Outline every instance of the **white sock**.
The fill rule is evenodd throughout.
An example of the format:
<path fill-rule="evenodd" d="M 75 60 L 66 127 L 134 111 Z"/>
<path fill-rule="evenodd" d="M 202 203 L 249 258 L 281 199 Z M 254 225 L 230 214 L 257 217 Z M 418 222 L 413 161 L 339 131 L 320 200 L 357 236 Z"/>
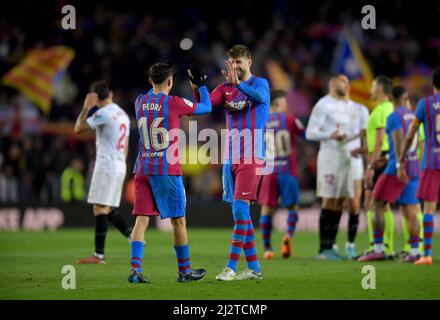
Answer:
<path fill-rule="evenodd" d="M 96 257 L 102 260 L 104 259 L 104 254 L 99 254 L 95 252 L 94 255 Z"/>
<path fill-rule="evenodd" d="M 374 252 L 379 253 L 383 253 L 384 251 L 384 247 L 383 243 L 381 244 L 374 244 L 373 248 L 374 250 Z"/>
<path fill-rule="evenodd" d="M 347 242 L 346 243 L 345 247 L 348 248 L 353 248 L 354 250 L 355 246 L 355 243 Z"/>
<path fill-rule="evenodd" d="M 410 255 L 412 256 L 416 256 L 420 254 L 419 252 L 419 248 L 411 248 L 410 251 Z"/>

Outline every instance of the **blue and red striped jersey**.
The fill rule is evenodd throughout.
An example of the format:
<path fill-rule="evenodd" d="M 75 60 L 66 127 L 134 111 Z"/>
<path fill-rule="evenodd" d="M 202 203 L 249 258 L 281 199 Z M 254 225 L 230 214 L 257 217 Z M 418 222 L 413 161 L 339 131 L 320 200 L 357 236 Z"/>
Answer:
<path fill-rule="evenodd" d="M 136 100 L 135 105 L 136 117 L 140 136 L 138 150 L 138 154 L 133 173 L 142 175 L 182 175 L 181 165 L 179 161 L 179 136 L 176 131 L 171 130 L 180 128 L 180 118 L 184 115 L 192 115 L 196 109 L 196 105 L 186 99 L 174 96 L 165 95 L 164 93 L 154 94 L 151 91 L 146 94 L 140 95 Z"/>
<path fill-rule="evenodd" d="M 266 121 L 269 115 L 270 95 L 269 85 L 266 79 L 252 75 L 247 81 L 241 82 L 238 86 L 225 82 L 216 87 L 210 94 L 210 98 L 213 106 L 225 106 L 225 111 L 227 132 L 223 152 L 223 163 L 242 163 L 244 159 L 265 159 L 265 146 L 264 131 Z M 197 100 L 198 95 L 195 93 Z"/>
<path fill-rule="evenodd" d="M 424 123 L 425 143 L 424 152 L 422 162 L 422 169 L 440 169 L 440 94 L 422 98 L 418 103 L 415 115 L 418 121 Z"/>
<path fill-rule="evenodd" d="M 393 138 L 393 132 L 400 129 L 404 130 L 402 135 L 406 136 L 410 126 L 415 117 L 414 113 L 405 106 L 401 106 L 388 116 L 386 126 L 386 131 L 389 141 L 389 160 L 386 168 L 384 172 L 389 175 L 397 175 L 396 160 L 396 156 Z M 417 155 L 417 149 L 419 140 L 418 133 L 417 133 L 410 148 L 407 152 L 407 159 L 405 165 L 406 171 L 409 177 L 416 177 L 420 176 L 420 164 Z"/>
<path fill-rule="evenodd" d="M 266 162 L 268 163 L 272 162 L 274 167 L 273 173 L 278 174 L 287 174 L 297 176 L 297 165 L 295 141 L 295 135 L 304 137 L 305 129 L 301 121 L 294 116 L 283 113 L 274 112 L 270 114 L 269 118 L 266 123 L 266 134 L 267 156 Z M 268 137 L 273 134 L 270 139 Z"/>

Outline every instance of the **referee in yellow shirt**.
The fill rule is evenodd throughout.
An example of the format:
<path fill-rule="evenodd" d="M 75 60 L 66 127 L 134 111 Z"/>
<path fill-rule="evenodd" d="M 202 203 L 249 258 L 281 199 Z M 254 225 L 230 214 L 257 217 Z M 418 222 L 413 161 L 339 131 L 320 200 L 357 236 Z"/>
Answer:
<path fill-rule="evenodd" d="M 377 180 L 380 175 L 384 170 L 386 166 L 386 161 L 389 149 L 388 137 L 385 131 L 386 121 L 388 117 L 393 111 L 393 105 L 390 101 L 392 85 L 391 79 L 385 76 L 381 75 L 374 79 L 371 92 L 372 98 L 376 105 L 369 117 L 366 132 L 368 152 L 368 163 L 364 178 L 365 190 L 365 200 L 364 207 L 367 212 L 369 243 L 370 243 L 368 251 L 372 250 L 374 240 L 373 233 L 373 204 L 372 191 Z M 385 254 L 388 256 L 394 256 L 394 216 L 388 203 L 384 216 L 385 222 L 384 238 Z M 379 161 L 379 165 L 373 166 L 380 157 L 384 161 Z"/>

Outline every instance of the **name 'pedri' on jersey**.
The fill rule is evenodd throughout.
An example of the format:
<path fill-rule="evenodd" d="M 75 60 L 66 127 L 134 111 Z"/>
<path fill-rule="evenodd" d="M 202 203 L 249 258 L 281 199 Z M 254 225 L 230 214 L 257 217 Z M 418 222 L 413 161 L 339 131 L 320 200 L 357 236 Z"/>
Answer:
<path fill-rule="evenodd" d="M 386 168 L 384 172 L 389 175 L 397 175 L 395 148 L 393 138 L 393 132 L 400 129 L 403 129 L 403 136 L 406 136 L 410 126 L 415 117 L 414 113 L 404 106 L 398 108 L 388 116 L 386 126 L 386 132 L 388 136 L 389 144 L 389 160 Z M 409 177 L 420 177 L 420 164 L 418 160 L 417 151 L 418 142 L 419 142 L 418 134 L 415 135 L 413 143 L 407 153 L 407 159 L 405 165 L 406 171 Z"/>
<path fill-rule="evenodd" d="M 139 141 L 139 149 L 133 172 L 134 174 L 143 175 L 182 175 L 181 165 L 179 161 L 179 138 L 178 134 L 170 134 L 171 130 L 180 128 L 180 118 L 184 115 L 192 115 L 195 111 L 197 105 L 186 99 L 161 93 L 155 94 L 151 91 L 144 95 L 141 95 L 136 99 L 135 104 L 136 117 L 140 136 Z"/>
<path fill-rule="evenodd" d="M 297 176 L 297 165 L 295 141 L 295 134 L 304 138 L 305 134 L 305 128 L 299 119 L 292 115 L 287 115 L 284 113 L 273 112 L 275 113 L 271 113 L 266 123 L 266 148 L 266 163 L 273 163 L 274 169 L 273 174 L 287 174 Z M 270 139 L 269 135 L 273 135 Z"/>
<path fill-rule="evenodd" d="M 435 169 L 440 170 L 440 94 L 438 94 L 423 98 L 419 102 L 415 114 L 418 121 L 424 123 L 425 143 L 422 165 L 422 169 Z"/>
<path fill-rule="evenodd" d="M 210 94 L 210 98 L 213 106 L 225 106 L 226 125 L 228 133 L 225 138 L 225 143 L 223 151 L 223 163 L 241 163 L 246 159 L 265 159 L 265 143 L 264 138 L 265 124 L 269 114 L 270 94 L 269 85 L 266 79 L 258 77 L 252 75 L 247 81 L 241 82 L 238 86 L 225 82 L 216 87 Z"/>

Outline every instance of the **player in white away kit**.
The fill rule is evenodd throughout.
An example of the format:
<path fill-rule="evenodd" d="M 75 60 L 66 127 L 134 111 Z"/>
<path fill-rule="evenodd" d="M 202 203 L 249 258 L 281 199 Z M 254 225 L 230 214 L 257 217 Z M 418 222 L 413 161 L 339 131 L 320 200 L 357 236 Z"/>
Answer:
<path fill-rule="evenodd" d="M 87 202 L 93 204 L 93 211 L 96 218 L 95 235 L 95 252 L 91 257 L 78 260 L 77 263 L 100 264 L 105 263 L 104 255 L 105 239 L 107 231 L 107 219 L 111 221 L 122 234 L 130 240 L 131 228 L 118 211 L 126 172 L 126 159 L 128 148 L 130 121 L 124 110 L 112 101 L 112 93 L 105 82 L 97 82 L 92 87 L 92 92 L 87 95 L 81 112 L 75 124 L 75 133 L 79 134 L 92 130 L 96 130 L 96 159 L 88 196 Z M 88 113 L 93 106 L 98 106 L 98 110 L 89 117 Z"/>
<path fill-rule="evenodd" d="M 337 74 L 330 77 L 329 84 L 329 94 L 319 100 L 313 109 L 306 131 L 306 139 L 320 142 L 320 149 L 318 154 L 317 173 L 317 196 L 322 198 L 322 207 L 319 225 L 320 246 L 319 253 L 317 258 L 321 260 L 338 260 L 342 259 L 336 251 L 331 249 L 335 241 L 342 212 L 344 200 L 354 198 L 354 190 L 353 171 L 359 179 L 359 169 L 351 169 L 360 165 L 354 160 L 346 144 L 360 137 L 356 125 L 352 124 L 354 114 L 358 114 L 352 102 L 348 98 L 349 82 L 347 77 L 341 74 Z"/>
<path fill-rule="evenodd" d="M 365 160 L 364 158 L 365 154 L 363 151 L 366 146 L 366 129 L 368 120 L 369 112 L 367 107 L 363 105 L 353 101 L 349 97 L 349 90 L 347 90 L 346 95 L 348 106 L 348 110 L 350 119 L 348 136 L 352 137 L 353 140 L 346 142 L 344 148 L 348 156 L 351 157 L 351 177 L 354 187 L 354 197 L 349 199 L 348 200 L 348 206 L 349 216 L 347 230 L 347 239 L 345 249 L 346 254 L 348 259 L 352 260 L 358 257 L 355 247 L 355 240 L 357 233 L 359 221 L 359 216 L 361 208 L 361 202 L 363 187 L 364 168 Z M 332 249 L 338 251 L 335 242 Z"/>

